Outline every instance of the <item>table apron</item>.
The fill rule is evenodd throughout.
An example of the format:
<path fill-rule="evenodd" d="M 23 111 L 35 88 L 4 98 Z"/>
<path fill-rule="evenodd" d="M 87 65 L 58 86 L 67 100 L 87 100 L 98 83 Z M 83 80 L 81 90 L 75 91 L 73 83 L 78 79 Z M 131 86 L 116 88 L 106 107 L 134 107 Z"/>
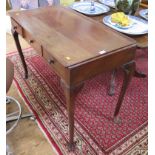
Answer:
<path fill-rule="evenodd" d="M 132 47 L 123 51 L 119 51 L 119 52 L 112 53 L 106 56 L 87 63 L 82 64 L 76 67 L 71 69 L 70 72 L 70 85 L 75 85 L 79 83 L 95 76 L 103 72 L 112 70 L 117 68 L 133 60 L 134 60 L 136 48 L 135 46 L 133 47 Z"/>

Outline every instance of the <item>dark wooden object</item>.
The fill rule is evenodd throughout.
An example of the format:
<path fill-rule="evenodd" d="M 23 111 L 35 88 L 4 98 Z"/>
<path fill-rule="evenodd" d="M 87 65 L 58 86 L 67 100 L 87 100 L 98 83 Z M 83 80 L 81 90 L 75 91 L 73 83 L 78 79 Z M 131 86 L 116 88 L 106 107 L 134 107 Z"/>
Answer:
<path fill-rule="evenodd" d="M 16 28 L 15 25 L 12 29 L 12 34 L 17 48 L 19 55 L 21 59 L 22 64 L 25 72 L 24 77 L 26 80 L 28 77 L 28 72 L 26 63 L 24 57 L 21 47 L 19 40 L 17 30 L 16 32 Z"/>
<path fill-rule="evenodd" d="M 79 92 L 85 80 L 92 78 L 97 75 L 102 73 L 105 71 L 112 70 L 122 66 L 125 72 L 124 82 L 123 83 L 115 110 L 114 115 L 115 119 L 117 117 L 126 91 L 127 86 L 133 74 L 135 67 L 134 59 L 136 47 L 136 42 L 132 39 L 111 29 L 104 25 L 80 14 L 72 10 L 58 6 L 56 7 L 51 7 L 41 8 L 34 10 L 18 11 L 9 13 L 11 17 L 12 25 L 14 29 L 13 33 L 17 47 L 19 53 L 25 70 L 25 75 L 27 78 L 27 67 L 25 67 L 25 62 L 18 39 L 17 34 L 19 34 L 29 42 L 32 47 L 34 47 L 39 54 L 45 58 L 45 59 L 60 77 L 66 98 L 68 114 L 69 126 L 69 149 L 73 151 L 74 145 L 74 108 L 75 106 L 74 101 L 78 92 Z"/>

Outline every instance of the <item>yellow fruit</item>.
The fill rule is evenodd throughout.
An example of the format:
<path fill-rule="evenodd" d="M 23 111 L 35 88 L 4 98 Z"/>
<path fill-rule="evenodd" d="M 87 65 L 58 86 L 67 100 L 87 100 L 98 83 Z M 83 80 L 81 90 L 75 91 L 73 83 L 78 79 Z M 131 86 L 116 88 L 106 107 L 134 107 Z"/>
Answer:
<path fill-rule="evenodd" d="M 122 12 L 118 12 L 111 15 L 111 21 L 115 23 L 117 23 L 122 26 L 129 26 L 131 22 L 127 15 L 126 15 Z"/>

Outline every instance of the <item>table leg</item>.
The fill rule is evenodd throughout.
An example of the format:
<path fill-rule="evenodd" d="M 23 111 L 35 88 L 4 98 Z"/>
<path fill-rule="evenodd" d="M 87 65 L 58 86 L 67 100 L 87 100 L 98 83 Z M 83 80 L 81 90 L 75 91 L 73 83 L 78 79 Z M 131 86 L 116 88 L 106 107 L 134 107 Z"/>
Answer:
<path fill-rule="evenodd" d="M 19 55 L 21 59 L 22 64 L 24 68 L 25 74 L 24 78 L 27 79 L 28 77 L 28 72 L 26 63 L 24 57 L 21 47 L 19 40 L 18 33 L 14 30 L 12 28 L 12 34 L 17 48 Z"/>
<path fill-rule="evenodd" d="M 115 109 L 114 116 L 114 120 L 117 124 L 119 122 L 119 118 L 117 116 L 121 107 L 124 96 L 128 85 L 134 73 L 136 64 L 135 65 L 135 61 L 132 61 L 124 65 L 123 66 L 124 74 L 124 78 L 121 90 L 117 104 Z"/>
<path fill-rule="evenodd" d="M 111 96 L 113 96 L 115 93 L 115 76 L 117 71 L 115 70 L 113 70 L 111 76 L 110 85 L 110 89 L 108 94 Z"/>
<path fill-rule="evenodd" d="M 74 115 L 75 101 L 74 103 L 75 99 L 75 98 L 78 93 L 82 88 L 84 84 L 83 83 L 75 87 L 70 87 L 62 80 L 61 79 L 61 84 L 64 90 L 65 95 L 66 99 L 67 107 L 68 114 L 69 130 L 69 138 L 68 147 L 69 151 L 73 151 L 75 147 L 74 136 Z"/>
<path fill-rule="evenodd" d="M 110 84 L 110 89 L 108 94 L 110 95 L 108 96 L 113 96 L 115 93 L 115 77 L 117 70 L 113 70 L 112 72 Z M 145 73 L 137 71 L 136 69 L 134 72 L 134 76 L 138 78 L 146 78 L 147 75 Z"/>
<path fill-rule="evenodd" d="M 146 76 L 146 74 L 142 72 L 140 72 L 136 70 L 135 71 L 134 76 L 140 78 L 145 78 Z"/>
<path fill-rule="evenodd" d="M 140 78 L 146 78 L 147 75 L 144 73 L 140 71 L 135 70 L 134 76 Z M 142 47 L 138 47 L 138 49 L 144 49 Z M 145 50 L 147 47 L 144 47 Z M 144 52 L 145 52 L 145 51 L 144 50 Z"/>

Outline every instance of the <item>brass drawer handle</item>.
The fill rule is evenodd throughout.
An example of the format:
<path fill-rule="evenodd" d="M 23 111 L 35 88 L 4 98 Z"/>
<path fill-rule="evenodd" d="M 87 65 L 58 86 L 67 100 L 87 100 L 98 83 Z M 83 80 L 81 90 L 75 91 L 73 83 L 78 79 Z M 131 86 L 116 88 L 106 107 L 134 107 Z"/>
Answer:
<path fill-rule="evenodd" d="M 34 43 L 34 40 L 29 40 L 30 45 L 31 44 Z"/>
<path fill-rule="evenodd" d="M 48 59 L 48 63 L 50 64 L 54 64 L 54 60 L 52 59 Z"/>

